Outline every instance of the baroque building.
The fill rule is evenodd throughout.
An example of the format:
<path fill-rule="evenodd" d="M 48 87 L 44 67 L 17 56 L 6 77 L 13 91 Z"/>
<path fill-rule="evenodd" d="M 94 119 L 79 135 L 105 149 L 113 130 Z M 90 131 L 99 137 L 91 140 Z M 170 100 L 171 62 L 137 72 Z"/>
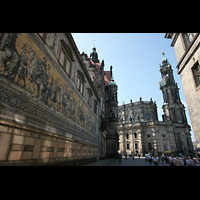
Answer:
<path fill-rule="evenodd" d="M 172 41 L 171 46 L 174 47 L 175 52 L 178 64 L 176 66 L 181 79 L 186 100 L 191 121 L 193 130 L 195 136 L 195 140 L 198 142 L 197 147 L 200 147 L 200 112 L 199 113 L 200 107 L 200 71 L 200 37 L 199 33 L 166 33 L 164 38 L 171 39 Z"/>
<path fill-rule="evenodd" d="M 106 105 L 101 99 L 105 94 L 101 89 L 97 90 L 100 83 L 92 81 L 90 74 L 82 59 L 71 34 L 65 33 L 1 33 L 0 36 L 0 165 L 33 165 L 52 164 L 79 165 L 90 162 L 96 161 L 99 157 L 99 148 L 100 144 L 99 137 L 99 130 L 101 130 L 101 120 L 98 115 L 103 117 L 105 110 L 103 106 L 100 110 L 100 105 Z M 99 74 L 105 75 L 100 70 L 94 75 L 97 80 Z"/>
<path fill-rule="evenodd" d="M 187 120 L 185 114 L 185 108 L 180 99 L 178 86 L 175 82 L 173 75 L 173 71 L 168 61 L 165 57 L 162 51 L 163 57 L 160 67 L 161 76 L 160 89 L 162 91 L 164 103 L 162 108 L 163 110 L 163 121 L 158 120 L 156 103 L 151 100 L 149 101 L 142 101 L 141 97 L 139 102 L 133 102 L 131 100 L 130 104 L 122 105 L 118 107 L 119 117 L 118 127 L 117 129 L 119 137 L 119 148 L 118 152 L 124 154 L 138 154 L 143 155 L 149 153 L 159 156 L 166 151 L 171 151 L 175 154 L 179 153 L 186 154 L 193 154 L 193 148 L 191 140 L 190 127 L 187 123 Z"/>

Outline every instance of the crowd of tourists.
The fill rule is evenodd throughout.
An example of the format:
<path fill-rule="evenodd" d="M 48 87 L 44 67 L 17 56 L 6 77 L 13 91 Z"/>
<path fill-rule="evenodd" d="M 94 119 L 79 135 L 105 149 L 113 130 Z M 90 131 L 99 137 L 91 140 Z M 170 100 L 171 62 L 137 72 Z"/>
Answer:
<path fill-rule="evenodd" d="M 159 166 L 159 163 L 167 163 L 171 166 L 200 166 L 200 156 L 198 156 L 198 159 L 194 159 L 193 156 L 189 155 L 180 156 L 174 157 L 173 154 L 167 155 L 169 154 L 164 154 L 159 157 L 150 155 L 148 156 L 147 157 L 148 160 L 151 166 L 152 162 L 154 166 Z"/>
<path fill-rule="evenodd" d="M 155 166 L 159 166 L 159 164 L 164 163 L 170 164 L 168 165 L 170 166 L 200 166 L 200 154 L 198 154 L 198 158 L 194 159 L 192 155 L 185 155 L 175 156 L 172 154 L 162 154 L 160 157 L 154 156 L 150 154 L 146 154 L 145 157 L 146 160 L 149 161 L 150 166 L 151 164 Z M 134 155 L 130 155 L 124 154 L 123 156 L 126 160 L 128 155 L 130 157 L 134 160 Z M 119 154 L 119 161 L 121 164 L 122 155 L 123 154 Z M 136 155 L 140 158 L 140 154 Z"/>

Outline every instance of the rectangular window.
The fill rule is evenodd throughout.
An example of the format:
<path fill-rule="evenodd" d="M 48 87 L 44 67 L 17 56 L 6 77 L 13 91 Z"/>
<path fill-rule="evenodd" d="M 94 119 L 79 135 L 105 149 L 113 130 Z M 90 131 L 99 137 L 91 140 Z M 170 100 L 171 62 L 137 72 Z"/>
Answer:
<path fill-rule="evenodd" d="M 97 114 L 97 103 L 95 99 L 94 102 L 94 113 Z"/>
<path fill-rule="evenodd" d="M 192 68 L 193 75 L 195 82 L 197 88 L 200 84 L 200 71 L 199 62 L 197 61 Z"/>
<path fill-rule="evenodd" d="M 77 82 L 77 87 L 79 91 L 80 89 L 80 79 L 78 77 Z"/>
<path fill-rule="evenodd" d="M 77 87 L 81 94 L 83 95 L 84 93 L 84 83 L 86 83 L 84 74 L 82 74 L 84 73 L 79 70 L 77 70 Z"/>
<path fill-rule="evenodd" d="M 127 150 L 129 150 L 129 144 L 127 144 Z"/>
<path fill-rule="evenodd" d="M 139 144 L 135 143 L 135 149 L 138 149 L 138 145 Z"/>
<path fill-rule="evenodd" d="M 117 109 L 115 109 L 115 118 L 117 118 Z"/>
<path fill-rule="evenodd" d="M 81 81 L 80 88 L 80 93 L 83 94 L 83 83 Z"/>
<path fill-rule="evenodd" d="M 77 82 L 77 87 L 81 94 L 83 95 L 84 87 L 82 80 L 78 77 Z"/>
<path fill-rule="evenodd" d="M 70 74 L 71 62 L 70 64 L 69 60 L 67 60 L 66 71 L 68 75 Z"/>
<path fill-rule="evenodd" d="M 60 53 L 60 57 L 59 60 L 60 64 L 64 67 L 65 58 L 66 56 L 63 50 L 61 49 Z"/>
<path fill-rule="evenodd" d="M 114 100 L 117 101 L 117 94 L 115 92 L 114 96 Z"/>
<path fill-rule="evenodd" d="M 193 39 L 193 34 L 191 33 L 182 33 L 183 39 L 185 46 L 186 49 L 188 49 Z"/>
<path fill-rule="evenodd" d="M 59 62 L 63 68 L 69 76 L 70 78 L 71 64 L 71 60 L 68 54 L 66 49 L 65 49 L 64 45 L 61 44 L 61 47 L 59 57 Z"/>

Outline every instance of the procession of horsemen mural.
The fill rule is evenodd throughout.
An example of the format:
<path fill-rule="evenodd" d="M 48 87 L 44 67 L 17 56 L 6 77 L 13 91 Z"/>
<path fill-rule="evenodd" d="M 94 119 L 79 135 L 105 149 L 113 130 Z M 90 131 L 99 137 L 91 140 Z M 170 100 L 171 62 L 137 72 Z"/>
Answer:
<path fill-rule="evenodd" d="M 67 116 L 78 123 L 83 126 L 90 131 L 96 130 L 96 125 L 94 117 L 88 109 L 83 103 L 58 72 L 53 66 L 46 58 L 42 52 L 27 34 L 23 33 L 0 33 L 0 77 L 3 77 L 12 82 L 16 83 L 19 87 L 24 89 L 26 91 L 24 93 L 34 100 L 41 104 L 45 105 L 49 108 L 62 112 L 64 116 Z"/>

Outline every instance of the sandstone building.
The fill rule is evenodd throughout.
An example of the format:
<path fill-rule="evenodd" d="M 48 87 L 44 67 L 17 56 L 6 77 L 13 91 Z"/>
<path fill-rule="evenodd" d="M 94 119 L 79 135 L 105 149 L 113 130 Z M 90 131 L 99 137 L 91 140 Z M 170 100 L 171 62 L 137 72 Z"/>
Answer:
<path fill-rule="evenodd" d="M 142 97 L 139 102 L 133 102 L 131 100 L 130 104 L 122 105 L 118 107 L 119 121 L 117 130 L 119 137 L 119 152 L 123 154 L 138 154 L 143 155 L 147 153 L 150 153 L 154 155 L 160 155 L 166 151 L 171 151 L 175 154 L 179 153 L 186 154 L 193 154 L 193 148 L 191 140 L 190 127 L 187 123 L 187 120 L 185 114 L 185 108 L 181 101 L 179 94 L 178 87 L 174 80 L 173 73 L 171 66 L 165 57 L 163 52 L 163 58 L 161 62 L 160 69 L 162 79 L 160 83 L 159 83 L 163 96 L 164 103 L 162 108 L 163 110 L 163 121 L 158 121 L 157 111 L 157 107 L 155 102 L 153 102 L 151 98 L 150 101 L 142 101 Z"/>
<path fill-rule="evenodd" d="M 195 136 L 195 140 L 199 142 L 197 145 L 198 149 L 200 146 L 200 111 L 199 113 L 200 107 L 200 65 L 199 67 L 200 59 L 200 37 L 199 33 L 166 33 L 165 38 L 173 40 L 172 41 L 171 46 L 174 47 L 175 52 L 178 64 L 177 65 L 178 74 L 180 75 L 186 99 L 192 125 L 194 134 Z"/>

